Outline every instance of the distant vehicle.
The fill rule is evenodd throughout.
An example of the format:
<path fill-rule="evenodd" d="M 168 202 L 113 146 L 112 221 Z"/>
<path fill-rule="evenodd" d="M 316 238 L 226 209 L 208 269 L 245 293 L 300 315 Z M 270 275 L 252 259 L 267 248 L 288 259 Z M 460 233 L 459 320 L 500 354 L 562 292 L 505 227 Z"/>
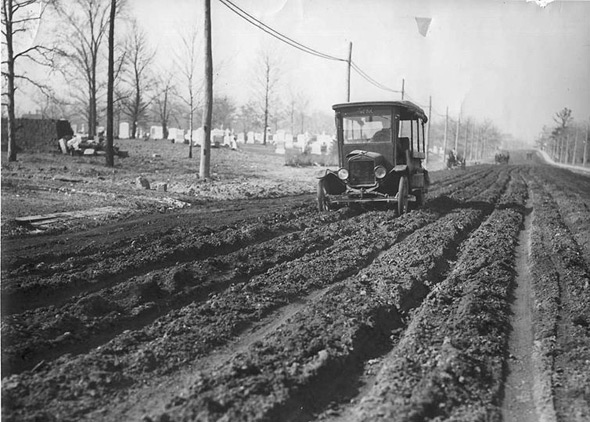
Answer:
<path fill-rule="evenodd" d="M 427 118 L 423 110 L 418 106 L 408 101 L 380 101 L 337 104 L 333 106 L 336 116 L 337 141 L 339 170 L 326 170 L 325 174 L 319 178 L 317 194 L 318 207 L 321 212 L 341 205 L 360 204 L 377 204 L 396 205 L 399 216 L 407 212 L 409 202 L 418 206 L 422 205 L 429 183 L 428 172 L 422 165 L 422 161 L 425 157 L 425 143 L 424 128 Z"/>
<path fill-rule="evenodd" d="M 464 157 L 463 157 L 459 154 L 455 154 L 453 150 L 452 151 L 451 149 L 447 155 L 446 164 L 447 168 L 451 169 L 456 167 L 460 167 L 461 169 L 465 169 L 466 165 L 466 162 Z"/>
<path fill-rule="evenodd" d="M 508 151 L 501 151 L 495 154 L 495 163 L 500 164 L 507 164 L 509 163 L 510 155 Z"/>

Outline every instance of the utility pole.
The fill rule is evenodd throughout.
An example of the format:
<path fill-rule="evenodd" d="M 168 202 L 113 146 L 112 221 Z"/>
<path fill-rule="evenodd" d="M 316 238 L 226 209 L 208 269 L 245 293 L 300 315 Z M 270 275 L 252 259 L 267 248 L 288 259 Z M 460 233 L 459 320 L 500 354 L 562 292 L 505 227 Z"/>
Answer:
<path fill-rule="evenodd" d="M 212 55 L 211 18 L 211 0 L 205 0 L 205 20 L 204 24 L 205 36 L 205 101 L 203 113 L 203 121 L 204 137 L 201 149 L 199 176 L 202 179 L 210 177 L 210 156 L 212 109 L 213 103 L 213 82 L 212 77 L 213 73 L 212 64 Z"/>
<path fill-rule="evenodd" d="M 460 125 L 460 115 L 459 115 L 456 126 L 455 142 L 454 147 L 455 154 L 457 153 L 458 149 L 458 144 Z"/>
<path fill-rule="evenodd" d="M 107 94 L 107 117 L 106 140 L 106 165 L 109 167 L 114 167 L 114 151 L 113 147 L 114 139 L 114 62 L 114 38 L 116 9 L 116 0 L 111 0 L 108 42 L 108 71 Z"/>
<path fill-rule="evenodd" d="M 446 108 L 445 124 L 444 133 L 443 158 L 443 163 L 444 163 L 446 158 L 447 152 L 448 129 L 448 105 Z"/>
<path fill-rule="evenodd" d="M 575 133 L 574 144 L 573 155 L 572 164 L 575 165 L 576 165 L 577 152 L 578 138 L 578 128 L 576 127 Z"/>
<path fill-rule="evenodd" d="M 467 121 L 465 127 L 465 140 L 463 152 L 463 159 L 466 160 L 467 154 L 468 133 L 469 127 L 469 121 Z"/>
<path fill-rule="evenodd" d="M 405 90 L 405 80 L 403 77 L 402 81 L 401 98 L 402 102 L 404 100 Z"/>
<path fill-rule="evenodd" d="M 586 166 L 587 162 L 587 149 L 589 138 L 589 129 L 590 125 L 587 125 L 586 128 L 586 135 L 584 144 L 584 148 L 583 165 Z"/>
<path fill-rule="evenodd" d="M 476 126 L 475 125 L 472 131 L 470 140 L 469 157 L 469 161 L 473 161 L 475 155 L 474 154 L 474 144 L 475 134 L 474 132 L 476 128 Z"/>
<path fill-rule="evenodd" d="M 347 86 L 347 102 L 350 102 L 351 82 L 351 67 L 352 47 L 352 42 L 350 42 L 349 45 L 348 65 Z"/>
<path fill-rule="evenodd" d="M 405 80 L 406 79 L 402 78 L 402 83 L 401 96 L 401 100 L 404 101 L 405 85 Z M 403 133 L 403 121 L 400 121 L 399 132 L 400 132 L 400 136 L 404 136 Z"/>
<path fill-rule="evenodd" d="M 429 155 L 430 137 L 431 129 L 430 131 L 431 126 L 431 122 L 432 102 L 432 96 L 429 96 L 429 103 L 428 122 L 428 126 L 426 143 L 425 154 L 425 162 L 428 163 L 429 159 Z"/>

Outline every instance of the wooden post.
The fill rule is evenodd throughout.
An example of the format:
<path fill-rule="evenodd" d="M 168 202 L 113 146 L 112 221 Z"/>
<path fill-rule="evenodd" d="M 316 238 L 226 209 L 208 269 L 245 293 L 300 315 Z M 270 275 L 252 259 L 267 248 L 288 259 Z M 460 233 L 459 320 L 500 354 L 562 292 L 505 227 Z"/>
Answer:
<path fill-rule="evenodd" d="M 448 131 L 448 105 L 446 108 L 445 124 L 444 133 L 443 153 L 443 163 L 445 163 L 447 154 Z"/>
<path fill-rule="evenodd" d="M 347 84 L 347 102 L 350 102 L 351 84 L 351 67 L 352 47 L 352 42 L 350 42 L 349 45 L 348 65 Z"/>
<path fill-rule="evenodd" d="M 457 153 L 458 149 L 458 144 L 460 125 L 460 115 L 459 115 L 456 126 L 455 142 L 454 147 L 455 154 Z"/>
<path fill-rule="evenodd" d="M 576 165 L 577 152 L 578 136 L 578 129 L 576 126 L 574 141 L 574 145 L 572 163 L 574 165 Z"/>
<path fill-rule="evenodd" d="M 587 126 L 586 129 L 586 135 L 584 145 L 584 146 L 583 165 L 586 166 L 587 162 L 587 151 L 589 136 L 589 126 Z"/>
<path fill-rule="evenodd" d="M 432 101 L 432 96 L 429 96 L 429 103 L 428 124 L 428 128 L 426 141 L 425 154 L 425 162 L 428 163 L 429 161 L 429 157 L 430 137 L 431 131 L 430 129 L 431 125 L 431 121 Z"/>
<path fill-rule="evenodd" d="M 469 123 L 467 120 L 465 127 L 465 139 L 463 153 L 463 159 L 466 160 L 467 156 L 467 151 L 468 135 Z"/>
<path fill-rule="evenodd" d="M 405 80 L 403 77 L 402 81 L 401 98 L 402 102 L 404 100 L 405 92 Z"/>
<path fill-rule="evenodd" d="M 107 117 L 106 140 L 106 164 L 109 168 L 114 166 L 114 151 L 113 147 L 114 139 L 114 50 L 115 46 L 114 41 L 115 22 L 116 12 L 116 0 L 111 0 L 108 45 L 108 71 L 107 94 Z"/>
<path fill-rule="evenodd" d="M 475 126 L 472 131 L 470 141 L 469 156 L 469 160 L 472 161 L 473 161 L 474 157 L 474 138 L 475 140 L 474 132 L 476 128 Z"/>
<path fill-rule="evenodd" d="M 210 156 L 211 134 L 212 109 L 213 105 L 213 81 L 212 56 L 211 17 L 211 0 L 205 0 L 205 20 L 204 24 L 205 36 L 205 101 L 203 113 L 203 121 L 204 137 L 201 149 L 199 177 L 203 179 L 210 177 Z"/>

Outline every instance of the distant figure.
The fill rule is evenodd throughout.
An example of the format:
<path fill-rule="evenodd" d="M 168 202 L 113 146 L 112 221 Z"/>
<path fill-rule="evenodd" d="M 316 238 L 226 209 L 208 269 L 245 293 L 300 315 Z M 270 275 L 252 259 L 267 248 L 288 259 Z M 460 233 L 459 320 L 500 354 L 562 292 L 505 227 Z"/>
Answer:
<path fill-rule="evenodd" d="M 508 152 L 499 152 L 495 154 L 495 163 L 500 164 L 508 164 L 509 162 L 510 156 Z"/>
<path fill-rule="evenodd" d="M 390 141 L 391 137 L 391 132 L 389 128 L 383 128 L 375 133 L 370 140 L 372 142 L 385 142 Z"/>
<path fill-rule="evenodd" d="M 447 158 L 447 168 L 451 168 L 455 165 L 456 161 L 456 157 L 454 151 L 455 150 L 449 150 L 449 152 Z"/>

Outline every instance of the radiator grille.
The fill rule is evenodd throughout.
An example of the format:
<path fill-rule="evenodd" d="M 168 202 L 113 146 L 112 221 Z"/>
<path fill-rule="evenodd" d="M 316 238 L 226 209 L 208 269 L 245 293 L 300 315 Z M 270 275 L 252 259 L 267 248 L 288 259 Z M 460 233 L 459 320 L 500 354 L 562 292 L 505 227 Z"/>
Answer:
<path fill-rule="evenodd" d="M 374 160 L 350 160 L 349 163 L 349 175 L 350 185 L 354 187 L 367 186 L 373 186 L 375 183 L 374 164 Z"/>

